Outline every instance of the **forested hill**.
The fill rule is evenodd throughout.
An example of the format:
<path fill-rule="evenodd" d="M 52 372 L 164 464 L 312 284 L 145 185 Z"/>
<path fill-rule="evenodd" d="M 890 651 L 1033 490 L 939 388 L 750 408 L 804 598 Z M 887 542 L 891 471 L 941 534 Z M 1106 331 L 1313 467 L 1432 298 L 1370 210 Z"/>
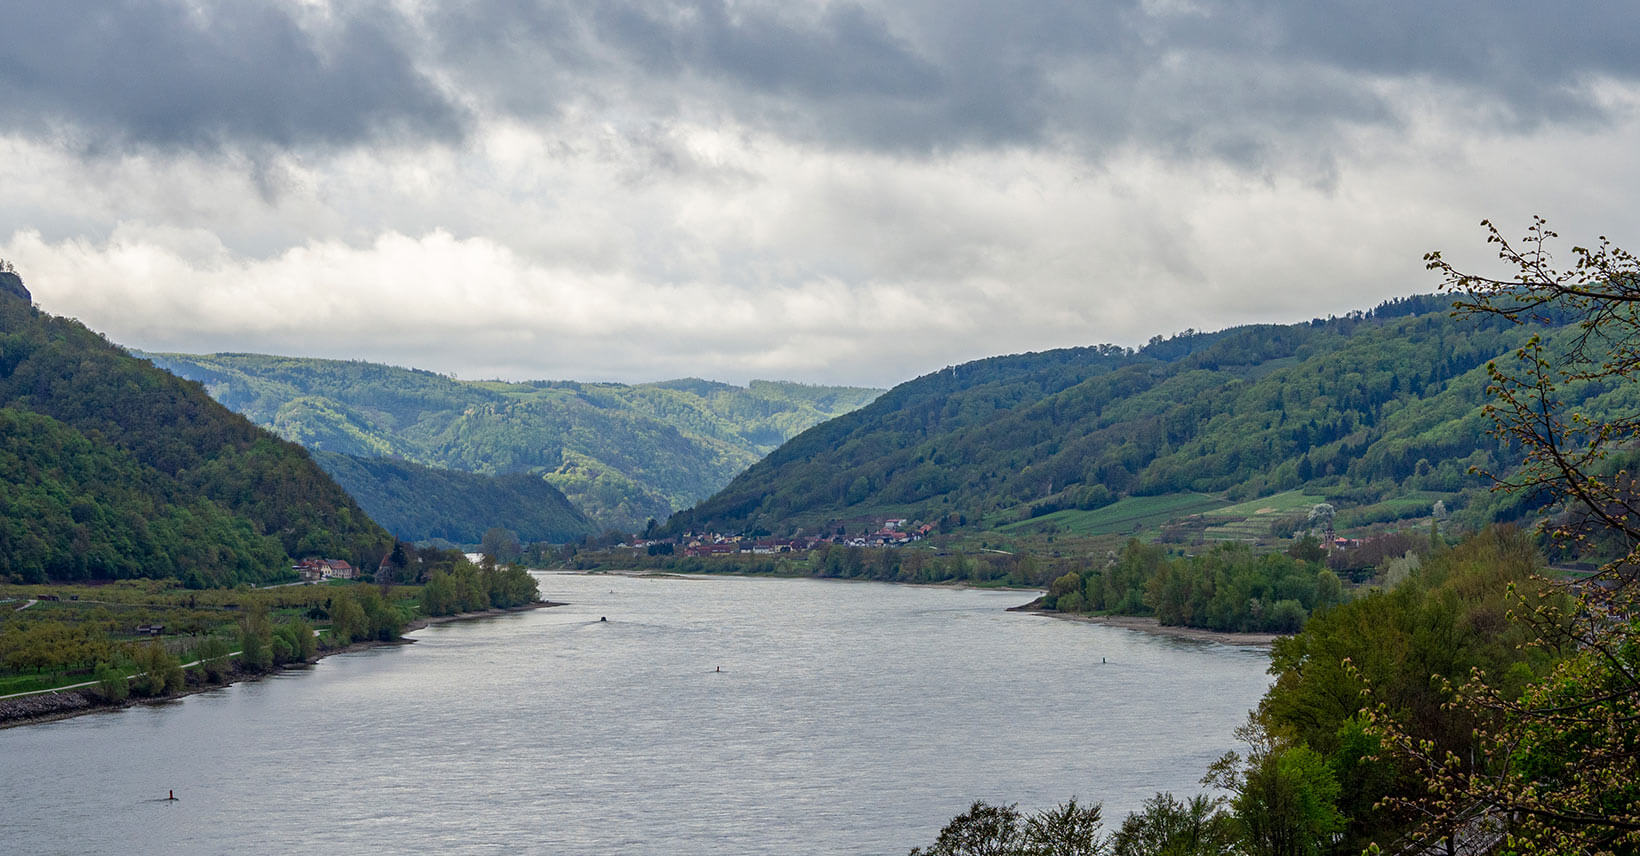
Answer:
<path fill-rule="evenodd" d="M 956 367 L 904 383 L 869 406 L 798 436 L 738 477 L 717 495 L 670 520 L 669 530 L 784 531 L 888 517 L 992 527 L 1068 509 L 1096 509 L 1121 497 L 1206 494 L 1222 504 L 1298 489 L 1341 506 L 1394 516 L 1403 505 L 1428 511 L 1435 499 L 1453 509 L 1493 502 L 1467 467 L 1497 465 L 1501 451 L 1482 412 L 1487 361 L 1513 351 L 1525 334 L 1498 321 L 1450 318 L 1447 298 L 1427 295 L 1388 303 L 1372 311 L 1293 325 L 1263 325 L 1160 339 L 1135 352 L 1112 347 L 1054 351 L 995 358 Z M 1604 390 L 1594 407 L 1633 407 L 1634 390 Z"/>
<path fill-rule="evenodd" d="M 802 430 L 871 401 L 881 390 L 754 381 L 745 388 L 693 379 L 638 385 L 541 381 L 522 383 L 460 381 L 430 372 L 355 361 L 337 361 L 243 354 L 146 354 L 157 366 L 202 383 L 220 402 L 308 448 L 365 458 L 387 457 L 438 468 L 491 475 L 535 472 L 560 490 L 599 527 L 633 531 L 711 494 L 748 466 Z"/>
<path fill-rule="evenodd" d="M 397 536 L 408 541 L 444 540 L 458 544 L 478 544 L 486 531 L 498 527 L 512 532 L 524 542 L 566 543 L 594 533 L 595 525 L 568 501 L 564 494 L 540 477 L 529 473 L 486 475 L 428 467 L 396 459 L 359 457 L 332 452 L 314 451 L 314 460 L 360 503 L 370 515 Z"/>
<path fill-rule="evenodd" d="M 393 540 L 294 444 L 288 443 L 217 404 L 199 387 L 139 361 L 72 319 L 50 316 L 32 307 L 19 280 L 0 291 L 0 577 L 26 580 L 173 577 L 198 586 L 260 581 L 288 569 L 291 556 L 329 556 L 371 566 L 391 549 Z"/>

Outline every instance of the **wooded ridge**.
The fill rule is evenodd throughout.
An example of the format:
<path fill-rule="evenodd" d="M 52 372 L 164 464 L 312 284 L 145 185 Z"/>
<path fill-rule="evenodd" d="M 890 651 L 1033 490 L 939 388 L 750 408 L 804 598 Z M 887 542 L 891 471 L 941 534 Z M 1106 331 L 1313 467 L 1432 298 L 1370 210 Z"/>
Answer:
<path fill-rule="evenodd" d="M 692 379 L 635 385 L 605 383 L 464 381 L 426 371 L 368 363 L 245 354 L 144 354 L 161 368 L 200 382 L 223 404 L 309 449 L 367 458 L 393 458 L 429 467 L 490 475 L 534 473 L 562 491 L 599 529 L 641 530 L 649 518 L 663 520 L 673 511 L 708 496 L 741 471 L 803 429 L 870 402 L 881 390 L 753 380 L 745 387 Z M 395 520 L 422 512 L 399 506 L 378 512 Z M 387 494 L 390 490 L 360 488 L 358 495 Z"/>
<path fill-rule="evenodd" d="M 1108 346 L 999 357 L 956 366 L 899 385 L 870 405 L 802 433 L 744 472 L 715 496 L 672 517 L 666 531 L 815 532 L 837 524 L 896 518 L 986 528 L 1077 510 L 1093 510 L 1125 498 L 1215 494 L 1223 505 L 1293 491 L 1336 504 L 1342 522 L 1357 524 L 1429 515 L 1435 501 L 1473 525 L 1526 513 L 1532 496 L 1493 497 L 1471 467 L 1495 471 L 1508 465 L 1510 453 L 1490 433 L 1485 413 L 1486 363 L 1519 347 L 1528 334 L 1497 318 L 1454 320 L 1446 298 L 1420 295 L 1342 317 L 1288 325 L 1260 325 L 1156 339 L 1137 351 Z M 1578 390 L 1591 413 L 1634 408 L 1636 391 L 1611 384 Z"/>
<path fill-rule="evenodd" d="M 286 442 L 217 404 L 199 387 L 133 357 L 76 321 L 45 314 L 10 290 L 0 294 L 0 485 L 0 575 L 21 581 L 174 577 L 195 586 L 258 582 L 289 571 L 291 556 L 325 555 L 373 565 L 392 548 L 393 540 L 295 444 Z"/>

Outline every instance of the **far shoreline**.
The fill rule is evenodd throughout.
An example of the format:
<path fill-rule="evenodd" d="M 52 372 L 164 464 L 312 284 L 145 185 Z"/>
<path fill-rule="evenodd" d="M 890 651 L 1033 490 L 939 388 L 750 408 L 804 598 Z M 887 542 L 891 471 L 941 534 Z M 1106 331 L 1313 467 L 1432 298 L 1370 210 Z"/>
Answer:
<path fill-rule="evenodd" d="M 1060 612 L 1035 607 L 1039 599 L 1007 609 L 1012 612 L 1027 612 L 1058 619 L 1110 626 L 1164 637 L 1253 648 L 1269 648 L 1282 634 L 1247 632 L 1228 632 L 1174 625 L 1162 625 L 1157 619 L 1149 617 Z M 603 568 L 599 569 L 535 568 L 538 572 L 583 575 L 603 574 L 639 578 L 702 580 L 718 577 L 753 579 L 802 579 L 848 583 L 880 583 L 885 585 L 1045 594 L 1045 589 L 1038 587 L 976 584 L 961 580 L 930 582 L 906 582 L 857 578 L 824 577 L 807 574 L 708 572 L 683 573 L 665 570 Z"/>
<path fill-rule="evenodd" d="M 513 607 L 488 609 L 442 616 L 421 617 L 413 620 L 407 624 L 399 640 L 374 644 L 381 645 L 407 644 L 417 640 L 406 638 L 407 634 L 433 625 L 498 616 L 541 609 L 569 605 L 566 603 L 541 600 Z M 369 647 L 371 643 L 358 643 Z"/>
<path fill-rule="evenodd" d="M 407 635 L 433 625 L 494 617 L 565 605 L 565 603 L 542 600 L 514 607 L 489 609 L 443 616 L 420 617 L 409 622 L 397 638 L 388 641 L 370 640 L 358 641 L 344 647 L 320 652 L 310 660 L 290 664 L 262 673 L 241 672 L 236 668 L 231 678 L 220 683 L 189 684 L 179 691 L 163 696 L 147 698 L 131 698 L 115 703 L 106 702 L 88 688 L 57 692 L 49 691 L 0 701 L 0 730 L 57 721 L 95 713 L 117 711 L 140 705 L 152 706 L 170 703 L 195 694 L 228 687 L 236 683 L 257 681 L 284 671 L 305 669 L 330 656 L 381 647 L 409 645 L 419 641 Z M 40 708 L 42 712 L 8 715 L 14 710 L 24 710 Z"/>
<path fill-rule="evenodd" d="M 1164 625 L 1152 617 L 1117 615 L 1102 615 L 1082 613 L 1069 613 L 1035 608 L 1028 604 L 1021 607 L 1014 607 L 1011 611 L 1028 612 L 1057 619 L 1110 626 L 1165 637 L 1246 647 L 1270 648 L 1276 639 L 1282 638 L 1285 634 L 1245 632 L 1228 632 L 1175 625 Z"/>
<path fill-rule="evenodd" d="M 836 577 L 802 574 L 700 571 L 686 572 L 663 570 L 601 568 L 591 569 L 554 568 L 529 568 L 530 571 L 552 574 L 589 575 L 612 575 L 636 578 L 670 578 L 688 580 L 702 580 L 720 577 L 755 579 L 811 580 L 853 584 L 872 583 L 896 586 L 960 589 L 979 591 L 1000 591 L 1044 594 L 1047 588 L 1036 586 L 979 584 L 961 580 L 947 580 L 927 582 L 915 582 L 853 577 Z"/>

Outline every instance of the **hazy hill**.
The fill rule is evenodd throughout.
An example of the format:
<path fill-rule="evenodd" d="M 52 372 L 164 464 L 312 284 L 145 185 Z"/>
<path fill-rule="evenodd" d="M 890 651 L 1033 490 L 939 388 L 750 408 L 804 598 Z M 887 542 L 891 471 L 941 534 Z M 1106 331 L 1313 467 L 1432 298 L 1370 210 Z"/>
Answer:
<path fill-rule="evenodd" d="M 739 476 L 716 496 L 672 518 L 669 529 L 783 530 L 889 516 L 990 526 L 1099 508 L 1120 499 L 1136 514 L 1168 503 L 1130 498 L 1194 497 L 1176 507 L 1190 513 L 1283 492 L 1300 504 L 1330 499 L 1356 523 L 1427 513 L 1436 499 L 1451 508 L 1496 503 L 1466 471 L 1470 465 L 1492 465 L 1507 454 L 1488 433 L 1483 412 L 1486 362 L 1519 346 L 1524 334 L 1497 322 L 1450 319 L 1445 297 L 1418 297 L 1386 304 L 1371 312 L 1295 325 L 1260 325 L 1154 341 L 1138 352 L 1106 347 L 998 357 L 945 370 L 899 385 L 869 406 L 803 433 Z M 1593 390 L 1595 408 L 1634 407 L 1635 390 Z"/>
<path fill-rule="evenodd" d="M 176 577 L 197 585 L 260 581 L 287 568 L 291 556 L 323 555 L 365 564 L 376 562 L 391 548 L 392 539 L 296 445 L 282 440 L 214 402 L 200 387 L 139 361 L 72 319 L 50 316 L 32 307 L 20 280 L 8 273 L 0 288 L 0 576 L 27 580 L 150 577 Z"/>
<path fill-rule="evenodd" d="M 544 382 L 513 383 L 460 381 L 430 372 L 355 361 L 334 361 L 245 354 L 148 354 L 158 367 L 200 382 L 223 404 L 311 449 L 362 457 L 388 457 L 434 467 L 491 475 L 535 472 L 559 489 L 598 526 L 632 530 L 711 494 L 748 466 L 802 430 L 871 401 L 879 390 L 754 381 L 745 388 L 693 379 L 638 385 Z"/>
<path fill-rule="evenodd" d="M 431 467 L 387 458 L 364 458 L 317 450 L 312 453 L 315 461 L 358 501 L 371 516 L 400 538 L 412 541 L 442 540 L 460 544 L 478 544 L 487 530 L 496 526 L 513 531 L 522 541 L 564 543 L 594 532 L 594 524 L 568 501 L 564 494 L 538 476 L 526 472 L 492 476 Z"/>

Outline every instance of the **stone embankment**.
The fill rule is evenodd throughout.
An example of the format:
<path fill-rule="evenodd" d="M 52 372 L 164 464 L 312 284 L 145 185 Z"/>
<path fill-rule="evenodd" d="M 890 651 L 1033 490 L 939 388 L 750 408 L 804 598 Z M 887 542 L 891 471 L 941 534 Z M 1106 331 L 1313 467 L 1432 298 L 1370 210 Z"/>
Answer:
<path fill-rule="evenodd" d="M 100 700 L 95 703 L 81 691 L 66 691 L 59 693 L 53 693 L 0 700 L 0 726 L 21 721 L 34 721 L 76 714 L 101 704 Z"/>

